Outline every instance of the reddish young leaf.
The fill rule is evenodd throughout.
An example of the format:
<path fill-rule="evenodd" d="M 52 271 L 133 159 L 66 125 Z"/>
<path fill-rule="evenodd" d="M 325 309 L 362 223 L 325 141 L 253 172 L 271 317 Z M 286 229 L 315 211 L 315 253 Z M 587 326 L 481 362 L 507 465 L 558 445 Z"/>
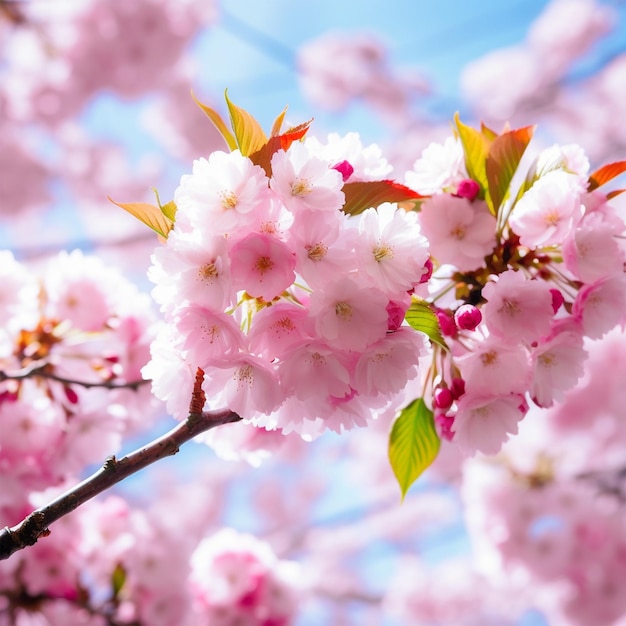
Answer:
<path fill-rule="evenodd" d="M 522 157 L 533 135 L 534 125 L 506 132 L 494 139 L 489 148 L 485 166 L 489 189 L 489 193 L 495 215 L 497 213 L 508 192 L 510 184 Z"/>
<path fill-rule="evenodd" d="M 614 190 L 608 193 L 606 197 L 608 201 L 609 200 L 625 192 L 626 192 L 626 189 L 617 189 L 619 190 Z"/>
<path fill-rule="evenodd" d="M 409 200 L 415 200 L 427 197 L 423 196 L 411 189 L 401 184 L 391 180 L 383 180 L 381 181 L 370 181 L 345 183 L 343 187 L 343 191 L 345 195 L 345 203 L 343 209 L 344 213 L 351 215 L 356 215 L 361 213 L 371 207 L 375 208 L 385 202 L 401 202 Z"/>
<path fill-rule="evenodd" d="M 589 182 L 588 191 L 592 191 L 626 171 L 626 161 L 619 161 L 617 162 L 609 163 L 600 168 L 590 175 Z"/>
<path fill-rule="evenodd" d="M 274 153 L 281 149 L 287 150 L 293 142 L 301 139 L 307 132 L 313 120 L 308 121 L 288 130 L 282 134 L 273 136 L 258 150 L 249 156 L 252 162 L 262 167 L 265 171 L 267 176 L 270 177 L 272 173 L 271 168 L 271 160 Z"/>

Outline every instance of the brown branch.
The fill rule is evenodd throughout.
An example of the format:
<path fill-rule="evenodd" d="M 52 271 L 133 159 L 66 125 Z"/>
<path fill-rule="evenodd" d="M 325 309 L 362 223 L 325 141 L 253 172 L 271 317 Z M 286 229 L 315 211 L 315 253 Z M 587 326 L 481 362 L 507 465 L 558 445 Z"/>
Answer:
<path fill-rule="evenodd" d="M 66 385 L 74 384 L 88 389 L 96 387 L 110 389 L 122 389 L 126 388 L 136 390 L 141 386 L 150 383 L 150 380 L 143 379 L 125 382 L 106 381 L 92 382 L 77 380 L 68 378 L 55 374 L 47 369 L 49 364 L 45 362 L 37 361 L 27 367 L 11 373 L 0 370 L 0 382 L 8 380 L 15 380 L 17 381 L 35 377 L 43 378 L 53 380 Z"/>
<path fill-rule="evenodd" d="M 213 411 L 191 412 L 185 421 L 179 424 L 167 433 L 143 447 L 119 459 L 114 456 L 107 458 L 102 467 L 91 476 L 58 497 L 48 504 L 36 510 L 15 526 L 0 530 L 0 560 L 7 559 L 15 552 L 36 543 L 39 538 L 50 534 L 49 525 L 61 518 L 100 493 L 149 465 L 163 458 L 176 454 L 179 450 L 180 446 L 200 434 L 219 425 L 240 421 L 242 417 L 227 409 Z"/>

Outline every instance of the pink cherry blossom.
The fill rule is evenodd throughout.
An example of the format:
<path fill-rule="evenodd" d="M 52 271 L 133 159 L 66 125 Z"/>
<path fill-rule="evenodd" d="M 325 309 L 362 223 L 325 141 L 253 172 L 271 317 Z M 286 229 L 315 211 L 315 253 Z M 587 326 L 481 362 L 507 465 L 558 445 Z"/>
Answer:
<path fill-rule="evenodd" d="M 405 326 L 392 333 L 388 333 L 385 337 L 362 353 L 356 365 L 354 377 L 354 384 L 360 393 L 370 396 L 398 392 L 405 386 L 407 381 L 416 377 L 420 354 L 425 353 L 425 345 L 422 335 Z"/>
<path fill-rule="evenodd" d="M 359 236 L 357 240 L 357 253 L 360 259 L 359 270 L 363 270 L 371 280 L 373 285 L 390 295 L 409 290 L 420 281 L 428 255 L 428 243 L 421 233 L 416 214 L 399 208 L 394 204 L 384 203 L 376 209 L 370 208 L 363 213 L 359 222 Z"/>
<path fill-rule="evenodd" d="M 262 298 L 269 301 L 278 296 L 294 282 L 295 255 L 285 243 L 271 236 L 261 233 L 251 233 L 231 246 L 230 253 L 232 277 L 234 287 L 246 291 L 250 296 Z"/>
<path fill-rule="evenodd" d="M 464 155 L 461 142 L 454 138 L 448 137 L 443 144 L 433 143 L 423 150 L 421 156 L 415 163 L 412 170 L 405 175 L 405 183 L 420 194 L 429 195 L 450 191 L 466 178 L 464 162 Z"/>
<path fill-rule="evenodd" d="M 516 434 L 518 430 L 518 423 L 524 416 L 528 408 L 522 396 L 516 394 L 477 396 L 467 394 L 458 401 L 457 411 L 452 428 L 454 435 L 454 441 L 466 455 L 472 455 L 479 451 L 485 454 L 496 454 L 510 434 Z"/>
<path fill-rule="evenodd" d="M 322 211 L 336 211 L 340 209 L 344 200 L 344 195 L 341 189 L 343 185 L 343 179 L 341 174 L 330 166 L 328 162 L 311 155 L 305 144 L 295 142 L 287 152 L 281 150 L 275 153 L 272 159 L 272 177 L 270 181 L 270 187 L 277 194 L 288 209 L 293 212 L 302 209 L 308 209 Z"/>
<path fill-rule="evenodd" d="M 592 213 L 583 220 L 577 229 L 569 233 L 563 244 L 563 257 L 566 268 L 579 280 L 588 283 L 622 272 L 624 265 L 624 251 L 618 244 L 616 235 L 620 235 L 622 231 L 616 232 L 614 227 L 601 219 L 594 219 L 596 214 Z"/>
<path fill-rule="evenodd" d="M 579 291 L 574 302 L 572 312 L 575 318 L 581 322 L 585 335 L 593 339 L 599 338 L 617 325 L 624 323 L 626 312 L 626 280 L 623 274 L 606 278 L 584 286 Z"/>
<path fill-rule="evenodd" d="M 191 226 L 202 230 L 206 229 L 215 234 L 222 234 L 230 232 L 248 222 L 254 210 L 259 208 L 268 200 L 266 176 L 262 168 L 256 165 L 237 151 L 227 153 L 216 151 L 209 156 L 208 160 L 203 158 L 194 161 L 193 173 L 183 176 L 174 196 L 182 224 L 185 215 Z"/>
<path fill-rule="evenodd" d="M 380 290 L 370 287 L 362 287 L 348 278 L 330 284 L 324 291 L 318 290 L 311 295 L 310 314 L 315 323 L 315 328 L 318 336 L 331 344 L 334 348 L 361 351 L 384 336 L 387 330 L 387 298 Z"/>
<path fill-rule="evenodd" d="M 582 216 L 582 206 L 577 185 L 578 181 L 577 177 L 562 170 L 555 170 L 547 173 L 537 180 L 515 205 L 509 219 L 510 226 L 520 237 L 522 245 L 530 247 L 547 246 L 562 243 L 567 233 L 578 224 Z"/>
<path fill-rule="evenodd" d="M 540 280 L 530 280 L 520 271 L 507 270 L 498 276 L 497 282 L 488 282 L 482 290 L 482 295 L 488 301 L 483 308 L 485 322 L 490 332 L 510 342 L 519 341 L 531 342 L 547 334 L 550 328 L 550 323 L 553 317 L 552 296 L 548 283 Z"/>
<path fill-rule="evenodd" d="M 530 364 L 529 355 L 523 347 L 513 344 L 509 344 L 491 337 L 476 346 L 471 352 L 457 359 L 457 363 L 466 384 L 466 393 L 473 395 L 505 395 L 511 393 L 524 393 L 528 386 L 530 379 Z"/>
<path fill-rule="evenodd" d="M 484 257 L 492 251 L 495 246 L 495 219 L 489 212 L 484 203 L 470 202 L 466 199 L 445 194 L 437 194 L 424 202 L 419 217 L 423 233 L 430 245 L 430 252 L 440 264 L 452 264 L 462 271 L 469 271 L 479 268 L 484 261 Z"/>
<path fill-rule="evenodd" d="M 296 347 L 312 339 L 312 328 L 304 307 L 286 302 L 279 302 L 258 312 L 254 317 L 249 333 L 250 349 L 257 354 L 261 354 L 269 359 L 285 357 Z"/>
<path fill-rule="evenodd" d="M 581 333 L 570 330 L 566 330 L 557 334 L 546 342 L 543 342 L 530 353 L 534 367 L 531 397 L 540 407 L 549 407 L 556 401 L 562 400 L 565 392 L 574 386 L 584 373 L 584 364 L 587 354 L 583 347 L 583 339 Z"/>
<path fill-rule="evenodd" d="M 224 313 L 193 305 L 184 308 L 177 317 L 175 321 L 175 327 L 180 334 L 182 341 L 182 349 L 187 352 L 186 358 L 191 364 L 204 369 L 215 362 L 224 360 L 236 354 L 246 346 L 246 340 L 240 328 L 231 316 Z"/>
<path fill-rule="evenodd" d="M 268 363 L 252 355 L 242 354 L 217 363 L 206 372 L 202 387 L 214 407 L 227 407 L 245 418 L 250 418 L 257 414 L 270 414 L 281 405 L 285 397 L 280 387 L 276 374 Z"/>

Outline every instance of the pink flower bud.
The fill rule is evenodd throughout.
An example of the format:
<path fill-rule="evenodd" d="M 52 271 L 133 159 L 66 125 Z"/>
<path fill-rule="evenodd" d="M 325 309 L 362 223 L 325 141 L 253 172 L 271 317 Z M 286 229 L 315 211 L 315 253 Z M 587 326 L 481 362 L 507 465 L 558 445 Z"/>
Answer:
<path fill-rule="evenodd" d="M 454 378 L 451 383 L 450 389 L 455 400 L 457 400 L 464 395 L 465 391 L 465 383 L 464 379 L 460 378 Z"/>
<path fill-rule="evenodd" d="M 476 198 L 480 191 L 480 187 L 478 183 L 472 179 L 463 179 L 459 184 L 455 195 L 472 201 Z"/>
<path fill-rule="evenodd" d="M 353 174 L 354 170 L 353 166 L 346 160 L 344 160 L 332 166 L 332 169 L 339 171 L 342 175 L 343 180 L 345 183 L 352 174 Z"/>
<path fill-rule="evenodd" d="M 404 303 L 397 301 L 389 301 L 386 307 L 386 309 L 388 316 L 388 331 L 396 331 L 401 325 L 404 319 L 408 307 Z"/>
<path fill-rule="evenodd" d="M 433 406 L 438 409 L 445 411 L 450 408 L 454 400 L 453 395 L 449 388 L 445 387 L 439 387 L 435 389 L 433 397 Z"/>
<path fill-rule="evenodd" d="M 552 307 L 555 315 L 557 312 L 564 302 L 564 298 L 561 292 L 557 289 L 549 289 L 552 296 Z"/>
<path fill-rule="evenodd" d="M 436 313 L 441 331 L 444 336 L 448 336 L 452 337 L 456 336 L 457 332 L 457 328 L 452 315 L 451 312 L 442 309 L 438 309 Z"/>
<path fill-rule="evenodd" d="M 457 309 L 454 316 L 455 322 L 460 329 L 474 331 L 482 319 L 482 314 L 478 308 L 470 304 L 464 304 Z"/>
<path fill-rule="evenodd" d="M 451 429 L 454 422 L 454 417 L 446 415 L 445 412 L 436 411 L 434 416 L 435 422 L 438 427 L 439 431 L 441 437 L 449 441 L 453 440 L 454 434 Z"/>
<path fill-rule="evenodd" d="M 424 264 L 424 270 L 419 282 L 421 284 L 428 282 L 432 276 L 433 272 L 433 265 L 432 261 L 429 257 Z"/>
<path fill-rule="evenodd" d="M 63 389 L 66 397 L 68 401 L 72 404 L 77 404 L 79 399 L 77 393 L 70 387 L 66 385 L 64 385 Z"/>

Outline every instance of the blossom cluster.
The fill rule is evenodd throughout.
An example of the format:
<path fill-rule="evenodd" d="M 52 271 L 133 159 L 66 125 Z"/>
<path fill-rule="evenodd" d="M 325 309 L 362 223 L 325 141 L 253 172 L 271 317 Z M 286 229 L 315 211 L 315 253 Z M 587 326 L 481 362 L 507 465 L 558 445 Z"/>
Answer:
<path fill-rule="evenodd" d="M 51 259 L 40 274 L 28 269 L 5 250 L 0 253 L 0 275 L 3 287 L 0 297 L 0 420 L 2 427 L 0 466 L 3 488 L 0 506 L 20 510 L 29 492 L 58 484 L 68 476 L 77 474 L 87 465 L 117 451 L 124 435 L 149 425 L 157 409 L 141 376 L 141 369 L 148 359 L 155 318 L 149 298 L 119 274 L 94 257 L 85 256 L 78 251 Z"/>
<path fill-rule="evenodd" d="M 344 184 L 373 180 L 389 168 L 375 146 L 364 148 L 355 134 L 343 138 L 331 137 L 327 144 L 310 138 L 273 152 L 269 172 L 238 151 L 212 153 L 208 158 L 194 161 L 193 173 L 185 175 L 175 193 L 176 221 L 165 245 L 156 250 L 149 276 L 155 284 L 153 296 L 160 304 L 168 325 L 152 347 L 153 359 L 143 372 L 153 380 L 153 392 L 167 403 L 167 410 L 179 418 L 187 415 L 191 387 L 198 367 L 204 372 L 203 388 L 212 406 L 227 406 L 256 426 L 313 437 L 326 428 L 337 431 L 366 423 L 368 417 L 385 408 L 410 379 L 416 378 L 418 361 L 425 347 L 424 336 L 402 322 L 411 301 L 409 293 L 429 276 L 428 249 L 415 215 L 387 202 L 356 215 L 347 215 Z"/>
<path fill-rule="evenodd" d="M 287 626 L 293 623 L 301 590 L 298 585 L 299 571 L 295 563 L 279 559 L 269 544 L 228 528 L 206 531 L 213 511 L 206 505 L 207 499 L 197 498 L 199 488 L 206 490 L 210 485 L 197 483 L 176 490 L 177 495 L 165 493 L 147 509 L 132 507 L 117 496 L 88 502 L 75 515 L 64 518 L 46 540 L 0 563 L 0 625 L 25 626 L 32 623 L 33 606 L 36 602 L 38 615 L 47 624 L 85 624 L 91 626 L 146 624 L 153 626 L 195 626 L 202 622 L 216 625 L 245 624 L 251 626 Z M 203 504 L 190 516 L 189 499 L 194 497 Z"/>
<path fill-rule="evenodd" d="M 597 339 L 625 320 L 626 303 L 623 238 L 626 227 L 608 196 L 597 188 L 624 169 L 621 163 L 591 173 L 584 151 L 577 145 L 553 146 L 540 152 L 526 173 L 522 168 L 500 189 L 497 177 L 485 173 L 485 163 L 471 159 L 467 144 L 478 137 L 492 143 L 496 157 L 518 166 L 530 133 L 528 129 L 509 131 L 494 139 L 469 130 L 459 123 L 459 136 L 429 147 L 406 176 L 407 184 L 432 196 L 421 205 L 418 218 L 436 267 L 426 296 L 433 305 L 447 348 L 436 347 L 431 374 L 432 406 L 440 435 L 453 440 L 467 453 L 496 453 L 509 434 L 515 432 L 530 403 L 548 408 L 581 378 L 586 354 L 584 338 Z"/>

